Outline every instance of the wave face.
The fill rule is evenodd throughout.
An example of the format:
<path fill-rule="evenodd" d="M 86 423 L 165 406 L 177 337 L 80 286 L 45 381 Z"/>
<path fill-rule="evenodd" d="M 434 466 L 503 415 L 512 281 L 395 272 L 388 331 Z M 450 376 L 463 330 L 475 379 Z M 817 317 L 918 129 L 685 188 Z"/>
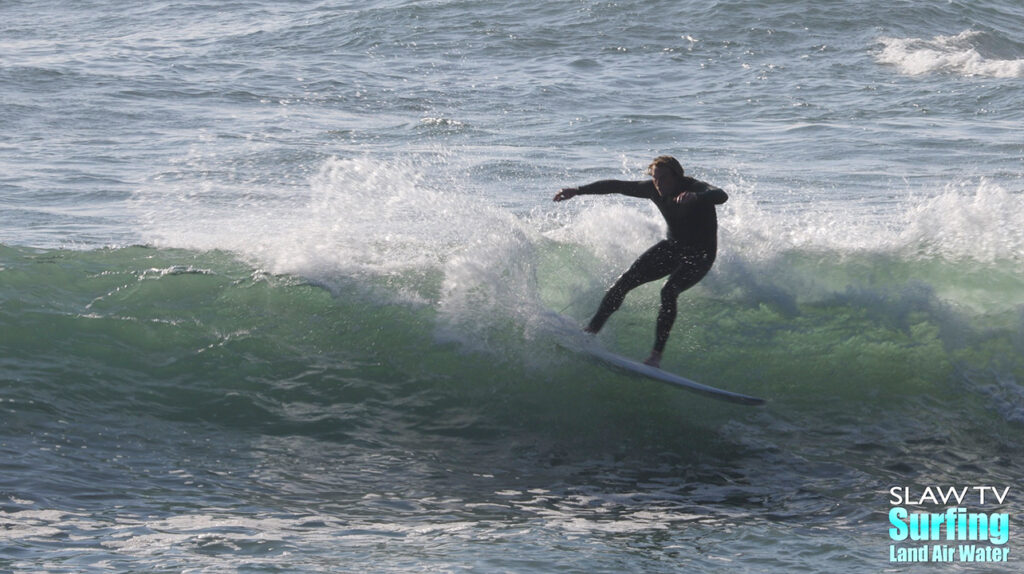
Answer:
<path fill-rule="evenodd" d="M 280 364 L 326 362 L 334 369 L 398 362 L 437 353 L 432 362 L 409 373 L 414 382 L 452 368 L 466 390 L 487 384 L 477 362 L 490 374 L 494 361 L 516 371 L 513 380 L 543 378 L 550 367 L 580 360 L 551 350 L 551 314 L 558 311 L 582 321 L 589 317 L 608 282 L 663 232 L 655 210 L 627 199 L 586 198 L 521 214 L 481 198 L 427 184 L 423 166 L 366 159 L 329 159 L 310 181 L 310 198 L 271 215 L 257 211 L 221 216 L 215 227 L 202 216 L 190 222 L 166 213 L 151 232 L 169 245 L 74 251 L 5 247 L 2 267 L 9 356 L 43 365 L 54 359 L 109 366 L 111 381 L 135 372 L 140 380 L 205 379 L 217 371 L 234 380 L 245 362 L 252 359 L 256 380 L 280 377 L 259 372 Z M 779 392 L 794 400 L 807 393 L 853 392 L 847 377 L 864 378 L 858 392 L 920 392 L 919 384 L 963 384 L 977 392 L 989 386 L 965 383 L 968 373 L 991 371 L 993 382 L 1015 379 L 1018 367 L 1010 352 L 1000 367 L 985 362 L 1005 344 L 1015 351 L 1023 294 L 1019 262 L 1024 236 L 1016 223 L 1024 218 L 1024 203 L 998 185 L 982 179 L 973 189 L 965 183 L 932 197 L 907 200 L 884 215 L 869 216 L 824 205 L 777 209 L 735 193 L 721 220 L 722 249 L 713 274 L 681 300 L 684 308 L 671 362 L 687 372 L 748 391 Z M 638 289 L 602 336 L 608 345 L 639 355 L 649 342 L 657 300 L 656 284 Z M 170 385 L 168 403 L 209 404 Z M 998 404 L 1005 421 L 1019 421 L 1019 404 Z M 430 210 L 409 209 L 409 203 L 429 204 Z M 215 383 L 208 391 L 218 395 L 225 390 Z"/>

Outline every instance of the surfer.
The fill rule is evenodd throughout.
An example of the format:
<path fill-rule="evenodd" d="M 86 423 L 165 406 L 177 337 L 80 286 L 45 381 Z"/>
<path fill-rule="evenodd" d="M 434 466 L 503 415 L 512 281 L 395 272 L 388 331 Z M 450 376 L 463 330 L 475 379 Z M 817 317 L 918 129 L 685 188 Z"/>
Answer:
<path fill-rule="evenodd" d="M 621 305 L 627 293 L 638 286 L 669 276 L 661 292 L 661 304 L 657 320 L 654 347 L 644 363 L 658 368 L 677 313 L 677 301 L 679 294 L 697 284 L 711 268 L 717 253 L 717 219 L 716 206 L 726 202 L 729 196 L 722 189 L 684 175 L 684 171 L 678 160 L 670 156 L 659 156 L 647 167 L 652 180 L 642 181 L 603 180 L 577 187 L 562 188 L 554 197 L 554 201 L 559 202 L 581 195 L 614 193 L 652 200 L 658 208 L 668 225 L 667 238 L 648 249 L 609 288 L 585 331 L 594 334 L 599 332 L 607 320 Z"/>

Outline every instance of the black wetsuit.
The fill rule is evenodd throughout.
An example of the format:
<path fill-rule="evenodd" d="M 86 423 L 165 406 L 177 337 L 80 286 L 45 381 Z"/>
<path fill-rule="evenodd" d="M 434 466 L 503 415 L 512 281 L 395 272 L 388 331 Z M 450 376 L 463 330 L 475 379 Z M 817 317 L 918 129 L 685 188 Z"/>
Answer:
<path fill-rule="evenodd" d="M 651 180 L 637 182 L 605 180 L 577 188 L 579 194 L 607 194 L 616 193 L 653 201 L 665 219 L 668 226 L 667 238 L 653 246 L 640 256 L 624 274 L 619 277 L 608 291 L 588 327 L 589 332 L 598 332 L 607 320 L 621 305 L 627 293 L 640 285 L 668 276 L 669 278 L 661 292 L 661 306 L 658 317 L 654 350 L 659 353 L 663 351 L 676 316 L 676 302 L 679 294 L 698 283 L 712 267 L 717 251 L 717 219 L 716 206 L 727 201 L 728 197 L 723 190 L 689 177 L 683 177 L 681 190 L 671 197 L 661 197 Z M 675 197 L 684 192 L 698 193 L 697 199 L 681 204 L 675 203 Z"/>

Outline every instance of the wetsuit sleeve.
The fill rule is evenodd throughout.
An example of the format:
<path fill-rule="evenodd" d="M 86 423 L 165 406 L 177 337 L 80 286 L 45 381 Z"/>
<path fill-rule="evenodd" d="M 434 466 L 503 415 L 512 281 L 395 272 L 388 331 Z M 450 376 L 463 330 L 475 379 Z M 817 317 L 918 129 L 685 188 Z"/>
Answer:
<path fill-rule="evenodd" d="M 728 200 L 728 196 L 726 192 L 720 188 L 709 185 L 707 189 L 699 194 L 703 200 L 708 201 L 716 205 L 724 204 Z"/>
<path fill-rule="evenodd" d="M 701 203 L 709 203 L 715 205 L 719 205 L 724 203 L 728 200 L 728 196 L 726 192 L 720 188 L 705 182 L 691 178 L 684 179 L 684 193 L 690 193 L 695 194 Z"/>
<path fill-rule="evenodd" d="M 576 188 L 579 194 L 590 195 L 620 194 L 640 198 L 651 198 L 654 191 L 654 187 L 652 181 L 631 181 L 609 180 L 602 180 Z"/>

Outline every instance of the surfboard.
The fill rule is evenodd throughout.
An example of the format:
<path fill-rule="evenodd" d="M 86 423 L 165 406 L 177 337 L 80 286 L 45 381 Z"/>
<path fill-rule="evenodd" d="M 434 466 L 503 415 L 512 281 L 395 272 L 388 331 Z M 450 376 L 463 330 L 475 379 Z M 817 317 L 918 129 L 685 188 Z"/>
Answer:
<path fill-rule="evenodd" d="M 620 370 L 634 376 L 644 377 L 711 398 L 742 405 L 756 406 L 765 404 L 764 399 L 703 384 L 670 372 L 630 359 L 607 350 L 592 335 L 584 334 L 577 324 L 567 317 L 552 313 L 550 325 L 560 339 L 560 346 L 574 352 L 582 353 L 606 365 Z"/>
<path fill-rule="evenodd" d="M 737 404 L 755 406 L 765 404 L 764 399 L 718 388 L 703 384 L 661 369 L 644 364 L 613 353 L 595 345 L 586 350 L 593 357 L 604 363 L 636 375 L 645 377 L 715 399 Z"/>

